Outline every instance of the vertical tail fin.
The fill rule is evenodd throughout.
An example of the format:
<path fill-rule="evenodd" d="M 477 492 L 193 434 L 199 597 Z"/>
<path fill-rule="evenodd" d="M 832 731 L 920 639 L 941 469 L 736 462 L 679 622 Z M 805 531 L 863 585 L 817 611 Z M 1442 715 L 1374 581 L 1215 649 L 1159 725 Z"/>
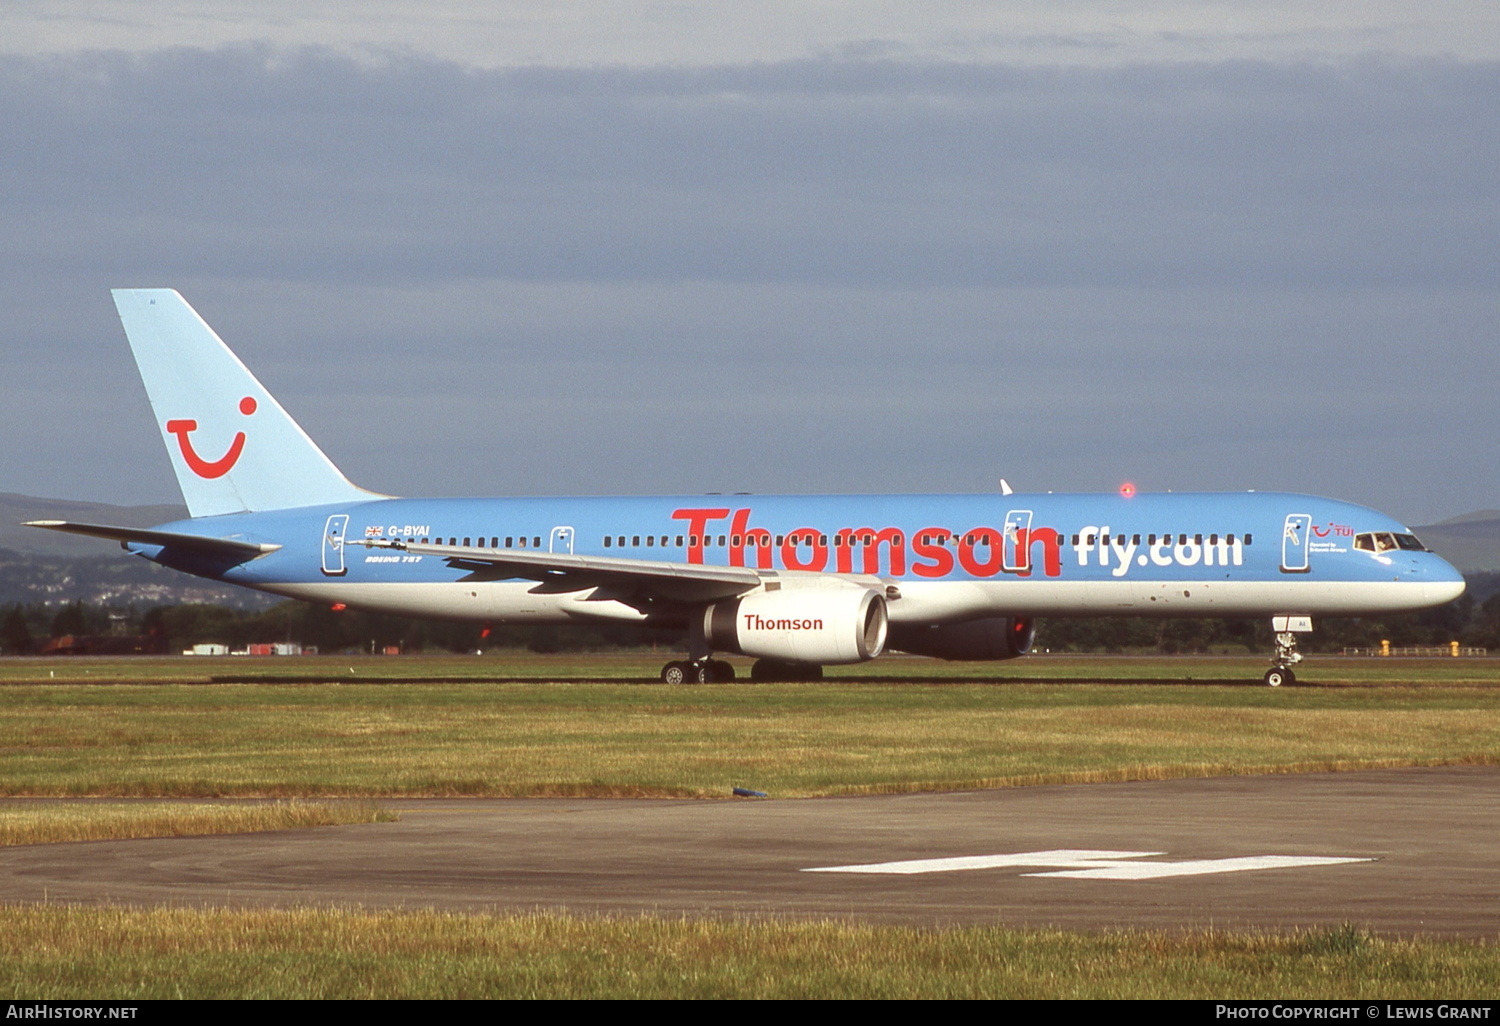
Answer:
<path fill-rule="evenodd" d="M 251 510 L 263 510 L 365 500 L 378 497 L 353 485 L 337 468 L 178 293 L 169 289 L 112 290 L 112 294 L 191 516 L 197 517 Z"/>

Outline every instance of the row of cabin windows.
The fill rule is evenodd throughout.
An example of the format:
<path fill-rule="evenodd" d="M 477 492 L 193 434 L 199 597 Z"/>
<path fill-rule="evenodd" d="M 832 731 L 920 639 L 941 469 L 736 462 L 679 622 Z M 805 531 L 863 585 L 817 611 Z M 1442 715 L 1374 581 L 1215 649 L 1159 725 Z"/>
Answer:
<path fill-rule="evenodd" d="M 974 533 L 961 536 L 943 533 L 919 535 L 921 544 L 960 544 L 970 548 L 980 543 Z M 829 544 L 828 535 L 793 534 L 775 536 L 774 544 L 780 546 L 789 538 L 793 545 Z M 528 548 L 528 537 L 504 536 L 490 536 L 489 548 Z M 744 536 L 732 536 L 733 546 L 763 544 L 764 535 Z M 877 539 L 873 534 L 849 536 L 848 546 L 874 545 Z M 1083 545 L 1111 544 L 1111 534 L 1091 535 L 1083 536 Z M 675 536 L 675 547 L 700 545 L 699 535 Z M 626 547 L 627 536 L 604 536 L 603 547 Z M 1398 536 L 1401 548 L 1420 547 L 1415 538 L 1408 536 Z M 469 547 L 472 542 L 483 548 L 486 538 L 467 536 L 462 539 L 462 546 Z M 656 547 L 658 536 L 644 536 L 644 546 Z M 1219 545 L 1221 536 L 1216 533 L 1208 535 L 1208 545 Z M 845 535 L 835 535 L 831 542 L 836 547 L 843 547 Z M 530 547 L 540 548 L 542 543 L 540 535 L 529 538 Z M 701 538 L 703 546 L 715 546 L 714 536 L 706 535 Z M 1177 546 L 1187 546 L 1189 535 L 1177 534 Z M 642 536 L 629 536 L 632 547 L 642 547 Z M 1146 536 L 1147 545 L 1157 545 L 1158 535 L 1153 533 Z M 1192 535 L 1194 545 L 1204 545 L 1204 534 Z M 1228 534 L 1223 538 L 1228 545 L 1236 545 L 1236 534 Z M 890 538 L 894 544 L 903 544 L 904 537 L 899 532 Z M 1133 534 L 1130 543 L 1139 546 L 1142 542 L 1142 534 Z M 671 536 L 659 536 L 660 547 L 668 547 Z M 717 546 L 724 547 L 730 536 L 718 535 Z M 1076 548 L 1080 543 L 1080 534 L 1072 534 L 1070 543 Z M 408 538 L 404 541 L 428 544 L 429 538 Z M 1244 546 L 1252 544 L 1252 535 L 1248 533 L 1241 538 Z M 1163 544 L 1172 544 L 1172 534 L 1160 535 Z M 450 536 L 446 543 L 451 546 L 459 545 L 457 536 Z M 1124 535 L 1114 535 L 1117 541 L 1123 545 Z M 443 544 L 442 536 L 431 540 L 436 544 Z"/>
<path fill-rule="evenodd" d="M 1173 537 L 1171 533 L 1157 535 L 1153 533 L 1146 536 L 1146 545 L 1157 545 L 1159 536 L 1164 546 L 1173 544 Z M 1107 545 L 1111 544 L 1111 535 L 1105 534 L 1099 536 L 1087 535 L 1083 542 L 1085 547 L 1095 545 L 1096 537 L 1100 544 Z M 1177 535 L 1176 545 L 1181 546 L 1189 545 L 1189 535 L 1183 533 Z M 1220 544 L 1220 534 L 1214 533 L 1207 536 L 1207 544 L 1216 546 Z M 1202 546 L 1205 542 L 1205 536 L 1199 533 L 1191 536 L 1193 545 Z M 1224 536 L 1224 543 L 1232 546 L 1236 544 L 1236 535 L 1231 533 Z M 1142 534 L 1133 534 L 1129 543 L 1138 547 L 1142 542 Z M 1252 545 L 1252 535 L 1247 533 L 1242 536 L 1241 542 L 1245 546 Z M 1075 533 L 1072 537 L 1072 546 L 1077 547 L 1081 537 Z M 1115 535 L 1113 539 L 1120 544 L 1124 544 L 1125 535 Z"/>
<path fill-rule="evenodd" d="M 925 534 L 918 536 L 921 544 L 959 544 L 970 548 L 982 543 L 976 534 L 971 533 L 963 536 L 948 534 Z M 789 540 L 794 545 L 815 544 L 826 546 L 830 543 L 827 535 L 795 534 L 788 536 L 776 535 L 773 544 L 780 546 Z M 732 536 L 732 546 L 764 544 L 765 535 L 752 536 Z M 848 537 L 849 546 L 876 544 L 876 535 L 869 534 Z M 1084 539 L 1083 544 L 1090 547 L 1097 541 L 1105 545 L 1111 544 L 1111 534 L 1097 535 L 1089 534 Z M 603 547 L 626 547 L 627 536 L 604 536 Z M 696 548 L 700 542 L 699 536 L 675 536 L 675 546 L 682 547 L 685 543 Z M 1189 534 L 1177 534 L 1177 545 L 1188 545 Z M 1207 544 L 1220 545 L 1220 534 L 1209 534 Z M 630 536 L 630 546 L 642 547 L 642 536 Z M 835 535 L 831 542 L 836 547 L 843 547 L 845 536 Z M 704 535 L 701 540 L 703 546 L 714 546 L 714 536 Z M 1195 545 L 1204 545 L 1205 537 L 1201 533 L 1191 536 Z M 1236 534 L 1224 535 L 1224 542 L 1229 545 L 1236 545 Z M 656 542 L 655 536 L 644 536 L 644 546 L 653 547 Z M 1157 544 L 1158 535 L 1153 533 L 1146 536 L 1148 546 Z M 904 537 L 898 533 L 889 539 L 895 544 L 904 544 Z M 1168 533 L 1160 536 L 1162 544 L 1172 544 L 1172 535 Z M 1252 534 L 1246 533 L 1241 540 L 1244 546 L 1252 544 Z M 1139 546 L 1143 535 L 1133 534 L 1130 543 Z M 1080 542 L 1080 534 L 1073 534 L 1070 543 L 1076 548 Z M 717 546 L 725 546 L 727 535 L 718 535 Z M 660 536 L 660 545 L 667 548 L 670 536 Z M 1114 535 L 1115 539 L 1123 544 L 1124 535 Z"/>
<path fill-rule="evenodd" d="M 505 536 L 501 546 L 501 536 L 490 536 L 488 548 L 540 548 L 542 543 L 541 536 L 526 537 Z M 406 544 L 416 543 L 441 545 L 445 543 L 442 536 L 427 538 L 406 537 L 404 540 Z M 477 547 L 485 547 L 486 537 L 465 536 L 460 543 L 465 547 L 470 547 L 471 543 Z M 458 546 L 460 542 L 457 536 L 448 536 L 446 544 L 450 546 Z"/>
<path fill-rule="evenodd" d="M 743 545 L 757 545 L 765 543 L 767 535 L 728 536 L 719 535 L 715 544 L 714 536 L 706 535 L 701 538 L 701 545 L 722 547 L 729 543 L 736 547 Z M 829 545 L 828 535 L 794 534 L 789 536 L 779 535 L 774 537 L 774 544 L 779 546 L 790 540 L 792 544 L 812 544 Z M 627 536 L 603 536 L 603 547 L 626 547 Z M 675 545 L 697 547 L 700 543 L 699 535 L 675 536 Z M 851 547 L 859 544 L 874 545 L 876 540 L 875 535 L 851 536 L 848 543 Z M 643 546 L 642 536 L 629 536 L 631 547 Z M 644 546 L 651 547 L 656 544 L 656 537 L 644 536 Z M 660 536 L 660 546 L 668 547 L 673 536 Z M 844 545 L 843 536 L 835 536 L 831 543 L 838 548 Z M 896 544 L 903 543 L 902 535 L 897 534 L 893 539 Z"/>

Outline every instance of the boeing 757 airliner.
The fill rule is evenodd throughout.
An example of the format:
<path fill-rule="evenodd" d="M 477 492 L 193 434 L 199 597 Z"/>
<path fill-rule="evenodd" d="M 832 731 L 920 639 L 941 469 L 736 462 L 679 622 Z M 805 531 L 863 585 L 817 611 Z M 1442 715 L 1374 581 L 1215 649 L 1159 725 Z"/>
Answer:
<path fill-rule="evenodd" d="M 165 288 L 114 291 L 113 295 L 191 517 L 149 529 L 50 521 L 32 525 L 119 541 L 126 550 L 186 573 L 330 606 L 475 622 L 626 622 L 684 629 L 688 658 L 667 663 L 661 675 L 668 682 L 722 680 L 735 672 L 715 652 L 754 656 L 753 679 L 816 679 L 824 665 L 858 663 L 892 649 L 945 659 L 998 661 L 1028 653 L 1037 616 L 1271 617 L 1277 641 L 1267 684 L 1293 683 L 1297 633 L 1310 630 L 1313 617 L 1380 614 L 1440 605 L 1463 593 L 1464 579 L 1399 523 L 1369 508 L 1305 495 L 1264 493 L 707 496 L 472 499 L 405 499 L 368 492 L 346 478 L 177 292 Z"/>

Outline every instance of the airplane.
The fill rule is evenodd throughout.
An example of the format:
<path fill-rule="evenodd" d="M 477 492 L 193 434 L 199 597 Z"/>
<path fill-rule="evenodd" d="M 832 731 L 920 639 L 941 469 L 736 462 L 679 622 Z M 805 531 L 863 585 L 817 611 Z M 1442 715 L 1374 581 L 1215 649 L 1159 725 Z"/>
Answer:
<path fill-rule="evenodd" d="M 903 495 L 729 495 L 548 498 L 396 498 L 353 485 L 179 294 L 172 289 L 121 289 L 112 293 L 191 517 L 148 529 L 59 521 L 35 521 L 31 526 L 118 541 L 125 550 L 181 572 L 332 607 L 481 623 L 632 623 L 684 630 L 688 658 L 667 662 L 660 675 L 668 683 L 732 680 L 735 668 L 715 653 L 753 656 L 752 680 L 816 680 L 826 665 L 857 664 L 893 650 L 951 660 L 1004 660 L 1029 653 L 1038 616 L 1271 617 L 1275 643 L 1266 685 L 1295 684 L 1296 640 L 1317 617 L 1385 614 L 1442 605 L 1464 592 L 1463 577 L 1398 522 L 1374 510 L 1330 499 L 1283 493 L 1019 494 L 1004 485 L 997 494 Z"/>

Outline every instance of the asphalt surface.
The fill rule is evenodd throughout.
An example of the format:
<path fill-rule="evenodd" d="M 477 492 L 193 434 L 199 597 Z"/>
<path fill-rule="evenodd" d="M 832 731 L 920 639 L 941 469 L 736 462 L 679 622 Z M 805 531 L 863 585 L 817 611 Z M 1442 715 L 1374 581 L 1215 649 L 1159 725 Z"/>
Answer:
<path fill-rule="evenodd" d="M 1447 768 L 1040 787 L 997 791 L 805 800 L 402 800 L 383 803 L 401 812 L 400 822 L 249 835 L 77 843 L 0 849 L 0 900 L 232 906 L 351 905 L 484 911 L 540 909 L 601 913 L 854 919 L 928 926 L 967 923 L 1070 928 L 1288 928 L 1356 924 L 1385 934 L 1500 937 L 1500 767 Z M 1020 854 L 1020 864 L 901 874 L 806 870 L 885 862 Z M 1342 858 L 1366 861 L 1247 869 L 1259 855 Z M 1119 875 L 1185 871 L 1193 874 L 1133 880 Z M 1080 876 L 1043 876 L 1072 867 Z"/>

